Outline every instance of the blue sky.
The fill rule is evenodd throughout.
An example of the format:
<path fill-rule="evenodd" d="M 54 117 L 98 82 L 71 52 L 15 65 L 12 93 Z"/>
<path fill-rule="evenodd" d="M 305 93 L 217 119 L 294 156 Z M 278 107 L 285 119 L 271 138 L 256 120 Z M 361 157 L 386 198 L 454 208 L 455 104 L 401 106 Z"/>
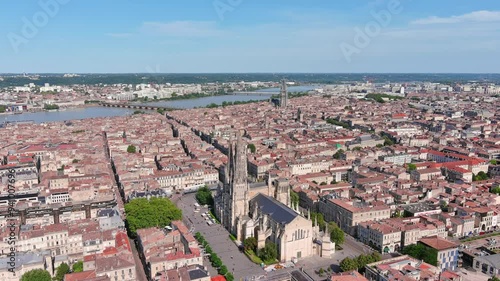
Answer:
<path fill-rule="evenodd" d="M 148 72 L 172 73 L 183 72 L 336 72 L 433 72 L 500 73 L 500 0 L 462 0 L 322 0 L 156 0 L 36 0 L 21 1 L 2 1 L 0 5 L 0 72 L 111 73 Z M 51 9 L 44 8 L 48 2 Z M 377 18 L 377 14 L 387 17 Z"/>

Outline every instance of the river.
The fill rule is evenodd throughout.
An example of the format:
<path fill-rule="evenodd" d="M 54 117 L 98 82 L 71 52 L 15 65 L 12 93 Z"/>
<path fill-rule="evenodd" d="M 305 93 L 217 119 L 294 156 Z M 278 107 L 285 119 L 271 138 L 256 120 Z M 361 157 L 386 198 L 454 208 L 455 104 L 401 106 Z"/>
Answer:
<path fill-rule="evenodd" d="M 42 112 L 4 115 L 0 115 L 0 124 L 6 122 L 33 121 L 36 123 L 40 123 L 60 121 L 103 117 L 124 116 L 132 114 L 135 111 L 131 109 L 100 107 L 92 107 L 69 109 L 61 111 Z M 234 95 L 214 96 L 192 99 L 169 101 L 163 101 L 147 103 L 147 105 L 153 105 L 177 108 L 182 109 L 187 109 L 197 107 L 203 107 L 213 103 L 220 105 L 225 101 L 228 102 L 256 100 L 266 100 L 270 98 L 271 94 L 263 95 Z M 288 92 L 301 92 L 314 89 L 317 86 L 292 86 L 288 88 Z M 279 93 L 279 88 L 271 88 L 255 91 L 267 93 L 271 92 L 275 93 Z"/>

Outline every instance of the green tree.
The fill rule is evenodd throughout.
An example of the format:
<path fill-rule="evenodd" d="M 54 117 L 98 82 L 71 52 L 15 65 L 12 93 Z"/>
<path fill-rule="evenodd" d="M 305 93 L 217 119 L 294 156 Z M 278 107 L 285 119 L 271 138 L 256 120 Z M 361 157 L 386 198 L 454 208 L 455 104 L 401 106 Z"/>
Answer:
<path fill-rule="evenodd" d="M 202 241 L 200 240 L 204 240 L 204 238 L 200 232 L 196 232 L 195 234 L 195 238 L 200 242 Z"/>
<path fill-rule="evenodd" d="M 290 190 L 290 194 L 291 202 L 294 207 L 297 207 L 299 203 L 299 196 L 296 192 L 291 189 Z"/>
<path fill-rule="evenodd" d="M 257 247 L 257 241 L 255 237 L 247 237 L 243 242 L 243 243 L 245 250 L 250 250 L 254 252 L 256 251 Z"/>
<path fill-rule="evenodd" d="M 234 277 L 232 273 L 227 273 L 225 276 L 226 280 L 229 281 L 234 281 Z"/>
<path fill-rule="evenodd" d="M 488 281 L 500 281 L 500 278 L 496 277 L 498 276 L 494 276 L 490 278 L 489 277 Z"/>
<path fill-rule="evenodd" d="M 224 275 L 228 273 L 228 270 L 226 266 L 224 265 L 223 265 L 219 268 L 218 272 L 220 275 Z"/>
<path fill-rule="evenodd" d="M 174 220 L 178 220 L 182 219 L 182 211 L 175 206 L 168 198 L 152 198 L 149 200 L 145 198 L 138 198 L 130 201 L 129 203 L 125 204 L 126 222 L 130 234 L 135 238 L 137 229 L 140 229 L 152 227 L 160 227 L 162 228 L 168 225 Z"/>
<path fill-rule="evenodd" d="M 68 264 L 64 263 L 62 263 L 57 267 L 56 272 L 56 274 L 54 278 L 52 279 L 55 281 L 63 281 L 64 279 L 64 275 L 70 272 L 70 268 Z"/>
<path fill-rule="evenodd" d="M 213 266 L 216 268 L 218 268 L 222 266 L 222 262 L 220 258 L 219 258 L 217 254 L 215 254 L 215 253 L 211 255 L 210 258 L 211 261 Z"/>
<path fill-rule="evenodd" d="M 336 245 L 341 245 L 344 243 L 345 239 L 345 234 L 335 223 L 334 227 L 331 222 L 329 225 L 330 233 L 331 242 L 332 241 L 336 243 Z"/>
<path fill-rule="evenodd" d="M 500 186 L 496 187 L 495 187 L 491 189 L 491 193 L 493 193 L 499 195 L 500 195 Z"/>
<path fill-rule="evenodd" d="M 399 218 L 403 218 L 404 216 L 404 211 L 398 210 L 396 211 L 392 214 L 392 217 Z"/>
<path fill-rule="evenodd" d="M 491 161 L 490 159 L 490 164 L 493 165 L 497 165 L 498 163 L 498 161 L 494 159 L 492 159 Z"/>
<path fill-rule="evenodd" d="M 335 159 L 340 159 L 343 154 L 344 154 L 344 150 L 340 149 L 338 150 L 337 150 L 333 156 Z"/>
<path fill-rule="evenodd" d="M 345 122 L 339 121 L 335 119 L 331 118 L 328 118 L 326 119 L 327 123 L 335 125 L 340 126 L 347 129 L 351 128 L 350 124 Z"/>
<path fill-rule="evenodd" d="M 415 244 L 411 245 L 405 246 L 402 252 L 404 254 L 406 254 L 418 259 L 423 260 L 423 261 L 432 265 L 437 266 L 437 250 L 427 247 L 422 244 Z"/>
<path fill-rule="evenodd" d="M 411 163 L 409 163 L 408 165 L 407 163 L 408 171 L 412 171 L 417 169 L 416 165 Z"/>
<path fill-rule="evenodd" d="M 129 145 L 127 148 L 127 152 L 130 153 L 136 153 L 136 147 L 133 145 Z"/>
<path fill-rule="evenodd" d="M 357 265 L 358 269 L 358 271 L 363 271 L 364 268 L 366 264 L 372 263 L 372 257 L 369 255 L 365 255 L 361 254 L 355 258 L 355 261 Z"/>
<path fill-rule="evenodd" d="M 44 104 L 44 109 L 47 110 L 52 110 L 59 109 L 59 106 L 56 104 Z"/>
<path fill-rule="evenodd" d="M 23 281 L 52 281 L 51 276 L 49 272 L 45 270 L 39 269 L 35 269 L 27 272 L 22 275 L 20 280 Z"/>
<path fill-rule="evenodd" d="M 376 252 L 372 252 L 371 254 L 372 258 L 372 262 L 377 262 L 382 260 L 382 255 L 381 257 L 380 253 Z"/>
<path fill-rule="evenodd" d="M 4 113 L 6 111 L 7 107 L 4 105 L 0 105 L 0 113 Z"/>
<path fill-rule="evenodd" d="M 319 226 L 321 230 L 324 230 L 326 225 L 323 214 L 314 212 L 311 212 L 311 220 L 314 224 L 315 221 Z"/>
<path fill-rule="evenodd" d="M 205 252 L 209 254 L 212 254 L 213 252 L 212 248 L 208 245 L 206 246 L 205 247 Z"/>
<path fill-rule="evenodd" d="M 481 180 L 485 180 L 489 179 L 489 177 L 484 171 L 480 171 L 478 174 L 479 179 Z"/>
<path fill-rule="evenodd" d="M 265 263 L 269 263 L 274 262 L 277 258 L 278 256 L 277 245 L 271 242 L 267 242 L 269 243 L 266 243 L 265 247 L 259 250 L 259 256 Z"/>
<path fill-rule="evenodd" d="M 322 268 L 320 268 L 318 272 L 319 274 L 319 276 L 323 276 L 325 272 L 326 271 Z"/>
<path fill-rule="evenodd" d="M 212 206 L 213 204 L 213 197 L 210 189 L 206 186 L 199 188 L 196 194 L 196 198 L 200 205 L 208 205 Z"/>
<path fill-rule="evenodd" d="M 73 272 L 82 272 L 83 270 L 83 262 L 81 261 L 76 262 L 78 263 L 73 264 L 72 268 L 73 270 Z"/>
<path fill-rule="evenodd" d="M 255 153 L 256 151 L 256 147 L 253 143 L 249 143 L 251 144 L 248 144 L 248 148 L 250 149 L 251 153 Z"/>
<path fill-rule="evenodd" d="M 340 263 L 340 269 L 344 272 L 350 271 L 352 270 L 356 270 L 358 267 L 356 260 L 352 259 L 348 257 L 345 257 Z"/>
<path fill-rule="evenodd" d="M 390 146 L 394 145 L 394 143 L 389 137 L 385 136 L 383 137 L 384 141 L 384 146 Z"/>

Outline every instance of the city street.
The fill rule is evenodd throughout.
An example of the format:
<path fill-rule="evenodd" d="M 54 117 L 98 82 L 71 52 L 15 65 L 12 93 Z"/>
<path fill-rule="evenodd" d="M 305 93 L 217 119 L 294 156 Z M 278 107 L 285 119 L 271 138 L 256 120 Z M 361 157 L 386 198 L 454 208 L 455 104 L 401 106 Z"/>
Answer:
<path fill-rule="evenodd" d="M 136 269 L 136 277 L 137 281 L 147 281 L 148 279 L 145 273 L 144 266 L 143 268 L 142 264 L 139 253 L 138 253 L 136 245 L 134 241 L 134 240 L 129 238 L 129 243 L 130 243 L 135 262 L 137 266 Z"/>
<path fill-rule="evenodd" d="M 205 238 L 215 253 L 219 256 L 230 272 L 232 272 L 236 280 L 248 276 L 264 274 L 264 270 L 259 266 L 250 261 L 238 248 L 234 242 L 230 240 L 228 232 L 219 224 L 214 224 L 209 226 L 201 215 L 202 213 L 207 211 L 207 208 L 201 208 L 200 212 L 196 213 L 194 212 L 195 194 L 186 194 L 176 202 L 183 212 L 184 221 L 188 227 L 188 228 L 193 229 L 193 233 L 200 232 Z M 210 264 L 208 258 L 205 263 Z"/>

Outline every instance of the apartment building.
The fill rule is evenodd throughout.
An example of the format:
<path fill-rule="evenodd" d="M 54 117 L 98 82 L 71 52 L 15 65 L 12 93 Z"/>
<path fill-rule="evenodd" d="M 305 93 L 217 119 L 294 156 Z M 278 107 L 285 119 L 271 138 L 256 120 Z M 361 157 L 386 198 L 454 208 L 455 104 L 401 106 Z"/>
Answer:
<path fill-rule="evenodd" d="M 11 262 L 10 257 L 6 256 L 0 257 L 0 280 L 5 281 L 19 281 L 21 276 L 25 273 L 31 270 L 36 269 L 45 269 L 52 272 L 51 255 L 50 251 L 42 251 L 35 253 L 16 253 L 16 262 L 14 268 L 15 275 L 9 270 L 13 266 L 8 264 Z"/>
<path fill-rule="evenodd" d="M 249 159 L 248 162 L 248 172 L 249 176 L 253 177 L 256 179 L 264 179 L 266 176 L 269 170 L 275 167 L 275 165 L 274 161 L 270 159 L 266 159 L 258 160 Z"/>
<path fill-rule="evenodd" d="M 441 270 L 441 271 L 448 270 L 454 271 L 458 265 L 458 245 L 452 242 L 440 237 L 429 237 L 420 239 L 418 243 L 437 250 L 437 254 L 438 266 Z"/>
<path fill-rule="evenodd" d="M 362 222 L 358 224 L 358 237 L 363 243 L 372 247 L 376 249 L 380 252 L 385 254 L 399 251 L 401 246 L 401 231 L 398 229 L 386 224 L 381 221 L 379 222 L 375 221 L 370 222 Z"/>
<path fill-rule="evenodd" d="M 225 281 L 226 279 L 220 275 L 211 278 L 208 270 L 200 265 L 193 265 L 191 266 L 181 267 L 168 270 L 160 272 L 155 276 L 154 281 L 168 281 L 175 280 L 179 278 L 183 281 Z"/>
<path fill-rule="evenodd" d="M 427 217 L 417 217 L 415 218 L 391 218 L 379 221 L 373 221 L 363 222 L 358 225 L 358 237 L 362 242 L 375 248 L 382 253 L 391 253 L 399 250 L 406 246 L 417 243 L 417 241 L 423 237 L 427 237 L 436 236 L 444 238 L 447 236 L 445 225 L 443 222 Z"/>
<path fill-rule="evenodd" d="M 439 269 L 431 265 L 406 255 L 369 264 L 365 266 L 365 277 L 369 280 L 425 280 L 426 277 L 429 280 L 436 280 L 439 275 Z"/>
<path fill-rule="evenodd" d="M 384 139 L 376 135 L 362 135 L 357 137 L 352 141 L 346 142 L 346 144 L 345 144 L 348 149 L 352 149 L 356 147 L 362 147 L 360 148 L 371 147 L 375 147 L 378 145 L 383 145 L 384 143 Z"/>
<path fill-rule="evenodd" d="M 474 232 L 475 226 L 475 217 L 471 216 L 466 216 L 462 217 L 454 217 L 450 219 L 451 228 L 450 229 L 449 233 L 451 236 L 460 238 L 463 237 L 470 235 Z"/>
<path fill-rule="evenodd" d="M 385 205 L 372 206 L 365 203 L 341 200 L 339 199 L 324 199 L 319 202 L 319 212 L 323 214 L 326 221 L 334 221 L 343 230 L 351 235 L 356 235 L 357 231 L 357 225 L 362 222 L 380 220 L 390 218 L 391 210 L 389 206 Z"/>
<path fill-rule="evenodd" d="M 184 224 L 180 221 L 173 221 L 170 227 L 164 229 L 152 228 L 141 229 L 137 231 L 139 250 L 142 254 L 141 257 L 146 265 L 146 274 L 153 278 L 160 272 L 173 269 L 180 267 L 199 264 L 203 263 L 201 252 L 195 239 Z"/>
<path fill-rule="evenodd" d="M 472 208 L 472 209 L 475 213 L 475 227 L 479 232 L 483 232 L 493 230 L 493 228 L 498 225 L 495 223 L 497 214 L 494 211 L 494 210 L 488 207 L 480 207 L 478 208 Z"/>
<path fill-rule="evenodd" d="M 416 181 L 428 181 L 436 179 L 442 176 L 441 170 L 436 168 L 428 168 L 424 169 L 419 169 L 411 171 L 411 178 Z"/>
<path fill-rule="evenodd" d="M 380 156 L 379 158 L 380 160 L 398 165 L 403 165 L 407 163 L 411 163 L 412 157 L 411 155 L 407 154 L 393 154 L 391 155 Z"/>
<path fill-rule="evenodd" d="M 297 159 L 289 163 L 290 170 L 292 175 L 304 175 L 314 173 L 318 173 L 322 171 L 327 171 L 333 163 L 333 159 L 323 158 L 313 158 L 309 159 Z"/>
<path fill-rule="evenodd" d="M 118 232 L 115 237 L 115 242 L 113 247 L 108 247 L 106 250 L 99 254 L 91 254 L 84 257 L 84 271 L 94 271 L 97 277 L 108 277 L 112 281 L 137 281 L 137 275 L 136 268 L 141 265 L 136 265 L 129 240 L 125 232 Z"/>
<path fill-rule="evenodd" d="M 212 185 L 217 184 L 218 180 L 218 172 L 215 170 L 206 170 L 199 167 L 194 169 L 188 169 L 172 171 L 165 170 L 155 171 L 154 178 L 159 184 L 160 188 L 165 188 L 170 191 L 195 190 L 205 185 Z"/>

